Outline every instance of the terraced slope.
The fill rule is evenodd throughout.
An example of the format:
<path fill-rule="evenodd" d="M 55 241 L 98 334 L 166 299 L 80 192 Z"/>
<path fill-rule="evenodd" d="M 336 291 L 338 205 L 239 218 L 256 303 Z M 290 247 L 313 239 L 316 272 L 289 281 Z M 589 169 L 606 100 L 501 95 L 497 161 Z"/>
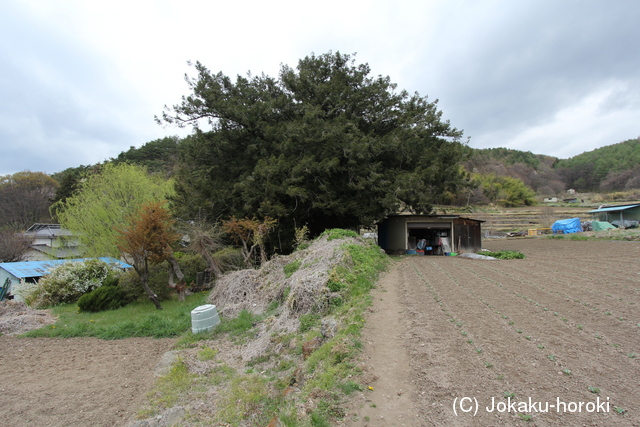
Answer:
<path fill-rule="evenodd" d="M 481 212 L 468 214 L 469 217 L 486 221 L 483 225 L 483 231 L 487 235 L 501 234 L 507 232 L 527 231 L 529 229 L 550 227 L 556 220 L 579 217 L 582 220 L 588 220 L 592 219 L 590 214 L 585 213 L 595 208 L 589 207 L 558 207 L 537 206 L 533 207 L 505 209 L 500 211 L 492 212 Z"/>

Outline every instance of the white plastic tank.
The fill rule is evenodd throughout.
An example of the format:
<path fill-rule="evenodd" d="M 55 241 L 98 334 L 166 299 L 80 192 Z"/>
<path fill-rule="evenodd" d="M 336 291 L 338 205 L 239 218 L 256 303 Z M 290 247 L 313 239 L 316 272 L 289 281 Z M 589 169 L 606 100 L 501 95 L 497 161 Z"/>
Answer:
<path fill-rule="evenodd" d="M 215 305 L 207 304 L 195 308 L 191 311 L 192 325 L 192 332 L 194 333 L 207 332 L 212 330 L 220 321 Z"/>

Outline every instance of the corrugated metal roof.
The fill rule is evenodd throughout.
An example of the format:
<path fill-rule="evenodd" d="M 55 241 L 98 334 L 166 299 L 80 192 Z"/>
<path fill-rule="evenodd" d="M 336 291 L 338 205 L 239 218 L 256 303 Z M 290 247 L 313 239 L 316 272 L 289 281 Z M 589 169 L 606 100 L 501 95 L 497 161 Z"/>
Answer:
<path fill-rule="evenodd" d="M 18 278 L 36 277 L 40 277 L 48 273 L 50 269 L 66 262 L 78 262 L 87 260 L 91 258 L 80 258 L 82 259 L 60 260 L 34 261 L 22 262 L 0 263 L 0 267 L 7 271 L 14 276 Z M 111 257 L 100 257 L 99 259 L 109 264 L 116 264 L 121 268 L 132 268 L 132 266 Z"/>
<path fill-rule="evenodd" d="M 59 224 L 51 224 L 35 223 L 25 231 L 28 232 L 35 232 L 44 229 L 61 229 L 61 225 Z"/>
<path fill-rule="evenodd" d="M 51 237 L 66 236 L 73 236 L 73 233 L 70 231 L 61 227 L 60 224 L 43 224 L 37 223 L 28 228 L 24 234 L 27 236 L 32 236 L 36 237 L 41 236 Z"/>
<path fill-rule="evenodd" d="M 640 207 L 640 204 L 634 204 L 632 205 L 626 205 L 612 206 L 601 208 L 587 212 L 588 213 L 594 213 L 605 212 L 618 211 L 625 210 L 637 207 Z"/>
<path fill-rule="evenodd" d="M 423 217 L 428 218 L 455 219 L 459 219 L 475 221 L 480 222 L 486 222 L 485 220 L 481 220 L 472 218 L 464 217 L 457 215 L 449 214 L 451 215 L 442 214 L 444 215 L 427 214 L 423 215 L 419 214 L 415 214 L 403 212 L 402 213 L 386 215 L 388 216 L 386 218 L 396 217 L 400 217 L 404 218 L 409 217 Z"/>

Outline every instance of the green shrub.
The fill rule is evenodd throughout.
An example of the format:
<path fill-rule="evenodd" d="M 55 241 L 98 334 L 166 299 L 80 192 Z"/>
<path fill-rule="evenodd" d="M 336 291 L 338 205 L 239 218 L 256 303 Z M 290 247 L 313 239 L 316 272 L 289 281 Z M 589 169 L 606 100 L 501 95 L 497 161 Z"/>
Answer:
<path fill-rule="evenodd" d="M 197 274 L 198 272 L 202 272 L 208 267 L 206 261 L 198 254 L 190 253 L 176 252 L 175 256 L 180 266 L 181 270 L 185 277 L 185 282 L 189 285 L 192 283 L 196 284 Z"/>
<path fill-rule="evenodd" d="M 41 278 L 37 284 L 30 285 L 24 289 L 18 289 L 18 293 L 22 296 L 27 304 L 40 308 L 77 301 L 81 296 L 101 286 L 111 276 L 119 274 L 119 270 L 111 267 L 106 263 L 97 259 L 89 259 L 85 261 L 72 261 L 61 264 L 50 270 L 49 274 Z"/>
<path fill-rule="evenodd" d="M 233 336 L 238 336 L 251 329 L 260 318 L 247 310 L 242 310 L 236 318 L 227 318 L 223 317 L 220 324 L 214 329 L 215 333 L 228 333 Z"/>
<path fill-rule="evenodd" d="M 121 274 L 117 274 L 119 275 L 110 275 L 102 282 L 102 286 L 118 286 L 119 282 L 119 278 Z"/>
<path fill-rule="evenodd" d="M 97 312 L 117 309 L 126 305 L 126 293 L 117 284 L 104 285 L 84 295 L 78 300 L 78 307 L 81 312 Z"/>
<path fill-rule="evenodd" d="M 295 227 L 295 237 L 294 246 L 296 249 L 300 249 L 300 246 L 305 243 L 309 244 L 308 243 L 309 235 L 310 231 L 307 225 L 303 225 L 305 226 L 299 228 Z"/>
<path fill-rule="evenodd" d="M 219 262 L 220 265 L 223 272 L 237 270 L 246 268 L 246 265 L 242 256 L 240 249 L 231 247 L 227 247 L 213 254 L 212 257 Z"/>
<path fill-rule="evenodd" d="M 315 327 L 320 326 L 321 320 L 321 316 L 317 313 L 310 313 L 299 316 L 299 331 L 303 333 L 306 332 Z"/>
<path fill-rule="evenodd" d="M 154 265 L 149 268 L 150 273 L 149 276 L 148 284 L 151 289 L 158 297 L 161 301 L 169 299 L 171 294 L 172 289 L 168 285 L 168 273 L 166 267 L 159 265 Z M 120 277 L 120 287 L 125 291 L 127 301 L 144 300 L 148 300 L 148 297 L 136 272 L 132 268 Z"/>

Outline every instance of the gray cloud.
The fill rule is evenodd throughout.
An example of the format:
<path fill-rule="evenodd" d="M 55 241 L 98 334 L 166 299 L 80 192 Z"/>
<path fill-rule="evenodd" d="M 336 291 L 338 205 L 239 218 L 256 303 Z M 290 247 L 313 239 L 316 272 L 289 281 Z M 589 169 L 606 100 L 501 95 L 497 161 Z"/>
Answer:
<path fill-rule="evenodd" d="M 625 97 L 627 106 L 637 105 L 635 100 L 640 77 L 637 72 L 640 62 L 640 58 L 635 48 L 636 40 L 640 40 L 640 28 L 638 22 L 640 7 L 634 2 L 539 1 L 535 2 L 494 2 L 488 11 L 476 5 L 475 9 L 459 7 L 460 14 L 452 17 L 470 25 L 466 28 L 443 28 L 442 40 L 446 39 L 436 70 L 433 74 L 433 87 L 442 101 L 441 105 L 454 124 L 464 128 L 472 137 L 472 146 L 505 146 L 519 133 L 533 126 L 540 126 L 552 121 L 559 112 L 580 102 L 607 84 L 623 81 L 633 95 Z M 552 146 L 541 146 L 527 148 L 536 151 L 549 149 L 548 155 L 558 151 Z M 620 141 L 609 139 L 608 144 Z M 456 3 L 461 7 L 469 3 Z M 489 141 L 489 137 L 501 139 Z"/>
<path fill-rule="evenodd" d="M 213 71 L 232 75 L 248 72 L 276 75 L 279 63 L 295 66 L 297 59 L 314 52 L 338 51 L 357 54 L 356 61 L 370 63 L 373 74 L 389 75 L 402 89 L 439 99 L 445 118 L 471 138 L 471 146 L 481 148 L 502 146 L 564 157 L 639 136 L 640 103 L 640 56 L 636 46 L 640 36 L 640 4 L 633 0 L 600 1 L 504 0 L 473 2 L 459 0 L 400 2 L 385 1 L 348 3 L 329 0 L 321 7 L 293 8 L 293 2 L 281 0 L 267 6 L 264 2 L 216 6 L 207 2 L 158 3 L 151 9 L 117 0 L 107 5 L 61 0 L 52 6 L 42 2 L 5 1 L 0 19 L 0 121 L 0 175 L 27 169 L 57 172 L 68 167 L 94 163 L 116 156 L 119 152 L 163 136 L 181 133 L 176 130 L 159 128 L 152 120 L 165 104 L 175 104 L 188 89 L 180 77 L 191 70 L 185 65 L 187 60 L 200 60 Z"/>

